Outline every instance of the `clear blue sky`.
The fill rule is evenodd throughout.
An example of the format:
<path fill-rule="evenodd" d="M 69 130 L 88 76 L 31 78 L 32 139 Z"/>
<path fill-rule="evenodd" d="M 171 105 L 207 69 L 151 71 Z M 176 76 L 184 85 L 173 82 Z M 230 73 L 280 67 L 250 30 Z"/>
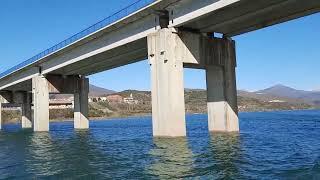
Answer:
<path fill-rule="evenodd" d="M 233 38 L 237 41 L 237 58 L 238 62 L 237 75 L 238 89 L 256 90 L 265 88 L 279 83 L 299 89 L 311 90 L 320 87 L 320 13 L 310 16 L 239 36 Z M 0 70 L 1 72 L 29 58 L 47 48 L 63 40 L 135 1 L 135 0 L 45 0 L 0 0 L 0 51 L 1 55 L 0 62 Z M 135 89 L 146 90 L 150 89 L 149 67 L 146 60 L 141 62 L 122 67 L 90 76 L 90 83 L 103 87 L 119 91 L 127 89 Z M 185 69 L 185 88 L 205 88 L 205 76 L 204 71 Z"/>

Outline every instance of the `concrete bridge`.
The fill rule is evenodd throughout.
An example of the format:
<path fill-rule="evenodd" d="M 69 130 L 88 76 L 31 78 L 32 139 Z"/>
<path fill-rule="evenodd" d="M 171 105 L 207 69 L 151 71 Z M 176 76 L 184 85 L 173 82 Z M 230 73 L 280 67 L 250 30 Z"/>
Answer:
<path fill-rule="evenodd" d="M 0 74 L 0 80 L 1 102 L 20 104 L 23 110 L 22 127 L 27 128 L 33 127 L 34 131 L 49 131 L 49 93 L 74 94 L 75 103 L 74 124 L 75 129 L 89 129 L 88 112 L 88 91 L 89 81 L 86 76 L 149 58 L 151 75 L 153 132 L 154 136 L 166 136 L 173 137 L 186 135 L 183 75 L 183 68 L 198 68 L 206 70 L 206 75 L 208 95 L 208 122 L 210 131 L 237 132 L 239 128 L 236 89 L 236 77 L 235 73 L 236 61 L 235 43 L 231 37 L 315 13 L 320 11 L 320 0 L 315 0 L 174 0 L 140 0 L 134 4 L 47 50 L 12 68 Z M 215 32 L 223 34 L 223 38 L 214 37 Z M 31 104 L 33 104 L 34 116 L 31 120 Z"/>

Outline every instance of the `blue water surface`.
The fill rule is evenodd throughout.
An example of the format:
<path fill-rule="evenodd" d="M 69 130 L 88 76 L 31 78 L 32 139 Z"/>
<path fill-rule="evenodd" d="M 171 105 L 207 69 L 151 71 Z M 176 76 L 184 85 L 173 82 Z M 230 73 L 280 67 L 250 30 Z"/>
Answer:
<path fill-rule="evenodd" d="M 187 126 L 188 134 L 186 138 L 176 138 L 172 139 L 160 138 L 152 138 L 151 117 L 130 118 L 119 120 L 91 121 L 89 131 L 74 131 L 72 122 L 54 123 L 50 125 L 51 131 L 47 133 L 34 133 L 30 130 L 21 130 L 20 125 L 6 125 L 0 133 L 0 179 L 182 179 L 295 179 L 320 179 L 320 111 L 289 111 L 285 112 L 240 113 L 240 133 L 226 134 L 221 133 L 211 134 L 207 131 L 207 115 L 187 115 Z"/>

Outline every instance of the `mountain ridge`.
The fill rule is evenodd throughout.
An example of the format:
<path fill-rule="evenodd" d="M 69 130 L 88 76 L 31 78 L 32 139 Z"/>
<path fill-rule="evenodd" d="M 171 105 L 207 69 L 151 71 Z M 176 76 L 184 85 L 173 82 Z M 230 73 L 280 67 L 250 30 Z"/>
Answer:
<path fill-rule="evenodd" d="M 266 102 L 277 101 L 287 102 L 293 104 L 300 104 L 304 103 L 312 105 L 320 108 L 320 92 L 314 91 L 298 90 L 291 87 L 280 84 L 275 85 L 270 87 L 262 90 L 254 91 L 256 92 L 251 92 L 244 90 L 238 90 L 237 92 L 238 96 L 246 98 L 251 98 Z M 94 85 L 90 84 L 89 97 L 94 97 L 105 96 L 113 94 L 118 94 L 122 92 L 126 92 L 131 91 L 135 93 L 142 92 L 148 93 L 148 91 L 131 90 L 127 90 L 119 92 L 104 88 Z M 57 99 L 66 99 L 72 97 L 72 95 L 51 95 L 50 98 Z M 205 92 L 205 89 L 196 89 L 186 88 L 185 91 L 186 93 L 195 92 Z M 128 93 L 123 93 L 126 94 Z"/>
<path fill-rule="evenodd" d="M 260 94 L 277 96 L 278 97 L 289 98 L 302 100 L 308 103 L 318 106 L 320 106 L 320 92 L 316 91 L 313 91 L 299 90 L 283 85 L 279 84 L 278 85 L 272 86 L 272 87 L 257 91 L 254 93 Z"/>
<path fill-rule="evenodd" d="M 90 83 L 89 90 L 89 96 L 93 97 L 107 95 L 116 93 L 117 92 L 109 89 L 104 88 L 91 84 Z"/>

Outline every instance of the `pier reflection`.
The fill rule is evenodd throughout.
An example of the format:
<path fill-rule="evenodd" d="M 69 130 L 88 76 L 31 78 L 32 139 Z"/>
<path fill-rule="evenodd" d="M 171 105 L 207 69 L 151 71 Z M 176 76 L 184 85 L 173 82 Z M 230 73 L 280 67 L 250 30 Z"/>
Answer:
<path fill-rule="evenodd" d="M 191 172 L 192 168 L 192 153 L 188 146 L 188 142 L 186 138 L 176 138 L 172 139 L 160 138 L 155 138 L 153 142 L 154 142 L 154 148 L 150 151 L 150 155 L 152 159 L 152 163 L 147 169 L 147 173 L 152 176 L 155 176 L 161 179 L 174 178 L 178 178 L 187 176 Z"/>
<path fill-rule="evenodd" d="M 241 177 L 241 175 L 238 164 L 241 158 L 241 150 L 240 135 L 237 133 L 215 133 L 210 136 L 211 142 L 210 140 L 212 158 L 213 164 L 214 164 L 212 173 L 213 174 L 218 178 L 228 179 L 232 179 L 232 177 Z"/>
<path fill-rule="evenodd" d="M 95 147 L 94 142 L 90 136 L 89 131 L 74 131 L 69 134 L 73 134 L 67 138 L 61 135 L 56 135 L 60 132 L 42 133 L 34 133 L 28 137 L 29 139 L 29 147 L 27 147 L 28 151 L 25 164 L 28 173 L 36 175 L 38 177 L 46 176 L 44 177 L 58 177 L 62 178 L 67 177 L 94 177 L 98 176 L 101 172 L 101 166 L 98 162 L 96 166 L 92 162 L 96 160 L 95 157 L 105 157 L 98 149 L 100 148 Z"/>
<path fill-rule="evenodd" d="M 52 175 L 52 173 L 57 173 L 53 170 L 55 169 L 59 169 L 59 164 L 55 163 L 58 159 L 63 159 L 62 155 L 63 154 L 58 152 L 59 148 L 55 148 L 55 146 L 52 140 L 51 135 L 47 132 L 41 132 L 36 133 L 33 133 L 28 136 L 28 147 L 26 147 L 26 148 L 28 152 L 26 155 L 26 160 L 25 165 L 28 172 L 35 172 L 39 175 L 45 176 Z"/>

